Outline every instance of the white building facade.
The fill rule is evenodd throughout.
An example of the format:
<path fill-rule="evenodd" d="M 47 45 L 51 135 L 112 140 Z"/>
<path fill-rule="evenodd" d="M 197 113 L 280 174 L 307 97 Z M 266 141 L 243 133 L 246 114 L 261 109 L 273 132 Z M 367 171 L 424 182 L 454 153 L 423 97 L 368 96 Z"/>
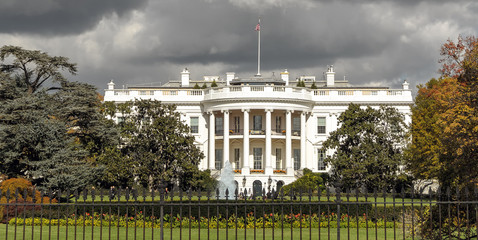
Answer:
<path fill-rule="evenodd" d="M 235 73 L 227 73 L 224 80 L 217 76 L 205 76 L 203 80 L 191 81 L 189 70 L 183 69 L 179 81 L 171 81 L 159 87 L 132 87 L 117 89 L 112 80 L 105 91 L 104 101 L 124 102 L 139 99 L 154 99 L 166 104 L 175 104 L 184 122 L 191 126 L 191 133 L 195 138 L 195 144 L 204 152 L 205 157 L 198 167 L 201 169 L 210 169 L 217 178 L 226 161 L 230 162 L 234 170 L 234 177 L 239 191 L 279 188 L 292 182 L 302 175 L 302 169 L 307 168 L 315 172 L 327 172 L 331 168 L 324 163 L 325 156 L 333 153 L 322 150 L 322 144 L 327 138 L 329 133 L 337 129 L 337 118 L 352 103 L 374 107 L 382 105 L 393 106 L 405 115 L 406 123 L 411 121 L 411 107 L 413 100 L 409 84 L 405 81 L 400 89 L 390 89 L 386 87 L 351 87 L 346 80 L 336 80 L 334 70 L 331 65 L 322 80 L 316 81 L 315 76 L 301 76 L 290 82 L 289 73 L 286 69 L 278 78 L 255 77 L 247 79 L 236 78 Z M 308 87 L 295 87 L 299 81 L 304 81 Z M 208 86 L 202 90 L 196 87 L 204 85 Z M 219 87 L 210 87 L 214 81 Z M 313 83 L 318 89 L 309 88 Z"/>

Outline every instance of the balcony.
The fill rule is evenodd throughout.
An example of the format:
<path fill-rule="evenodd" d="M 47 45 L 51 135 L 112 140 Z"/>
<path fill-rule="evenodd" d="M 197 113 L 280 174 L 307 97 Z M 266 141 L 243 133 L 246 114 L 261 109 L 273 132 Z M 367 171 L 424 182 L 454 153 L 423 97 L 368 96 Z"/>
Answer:
<path fill-rule="evenodd" d="M 286 134 L 286 130 L 284 129 L 271 129 L 271 135 L 276 136 L 285 136 Z M 242 129 L 230 129 L 229 131 L 229 135 L 232 136 L 240 136 L 244 135 L 244 130 Z M 252 129 L 248 131 L 250 135 L 265 135 L 265 129 L 255 130 Z M 301 136 L 301 130 L 292 130 L 291 132 L 291 136 Z M 224 130 L 220 129 L 221 130 L 215 130 L 215 136 L 223 136 L 224 134 Z"/>
<path fill-rule="evenodd" d="M 278 100 L 280 99 L 285 100 L 290 99 L 296 101 L 304 101 L 308 102 L 312 100 L 312 93 L 310 89 L 302 88 L 291 87 L 277 86 L 252 86 L 247 85 L 243 86 L 230 86 L 218 88 L 213 88 L 205 90 L 204 95 L 204 101 L 211 101 L 231 99 L 248 99 L 252 100 L 259 99 L 274 99 Z"/>
<path fill-rule="evenodd" d="M 250 130 L 250 135 L 265 135 L 265 130 L 261 130 L 263 129 L 259 130 Z"/>
<path fill-rule="evenodd" d="M 277 129 L 272 129 L 271 134 L 274 135 L 286 135 L 286 130 L 284 129 L 279 129 L 275 128 Z"/>
<path fill-rule="evenodd" d="M 243 129 L 231 129 L 230 131 L 229 129 L 229 134 L 232 135 L 243 135 Z"/>
<path fill-rule="evenodd" d="M 286 100 L 309 102 L 311 101 L 324 103 L 331 102 L 348 102 L 352 101 L 361 102 L 412 102 L 411 89 L 366 88 L 329 89 L 328 88 L 311 90 L 306 88 L 300 88 L 289 86 L 253 86 L 246 85 L 242 86 L 229 86 L 213 88 L 202 90 L 184 89 L 180 88 L 174 89 L 167 88 L 145 89 L 138 88 L 120 89 L 105 89 L 105 101 L 129 101 L 137 98 L 148 99 L 155 99 L 164 102 L 194 102 L 224 100 L 230 100 L 234 99 L 245 100 L 265 99 Z"/>

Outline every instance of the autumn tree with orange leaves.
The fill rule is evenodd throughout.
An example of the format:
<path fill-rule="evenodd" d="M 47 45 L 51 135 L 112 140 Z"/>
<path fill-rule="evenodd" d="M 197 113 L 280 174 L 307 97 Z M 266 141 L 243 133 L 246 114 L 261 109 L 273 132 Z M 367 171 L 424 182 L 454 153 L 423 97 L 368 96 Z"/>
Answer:
<path fill-rule="evenodd" d="M 415 104 L 412 108 L 412 143 L 409 149 L 408 169 L 416 177 L 424 179 L 438 179 L 442 187 L 457 187 L 461 189 L 474 186 L 478 181 L 478 130 L 478 85 L 477 81 L 478 71 L 478 39 L 473 36 L 460 36 L 456 42 L 449 40 L 442 46 L 440 63 L 442 63 L 440 79 L 433 79 L 424 85 L 419 85 Z"/>

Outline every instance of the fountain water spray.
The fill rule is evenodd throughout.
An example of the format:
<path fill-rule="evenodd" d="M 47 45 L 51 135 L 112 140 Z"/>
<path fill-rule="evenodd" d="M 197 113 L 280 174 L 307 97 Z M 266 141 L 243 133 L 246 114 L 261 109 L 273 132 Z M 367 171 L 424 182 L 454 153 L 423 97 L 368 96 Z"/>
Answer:
<path fill-rule="evenodd" d="M 231 165 L 229 161 L 226 161 L 224 166 L 225 167 L 221 169 L 221 173 L 220 178 L 218 185 L 219 193 L 219 199 L 226 199 L 226 189 L 228 189 L 228 199 L 233 199 L 235 198 L 236 186 L 234 178 L 234 173 Z"/>

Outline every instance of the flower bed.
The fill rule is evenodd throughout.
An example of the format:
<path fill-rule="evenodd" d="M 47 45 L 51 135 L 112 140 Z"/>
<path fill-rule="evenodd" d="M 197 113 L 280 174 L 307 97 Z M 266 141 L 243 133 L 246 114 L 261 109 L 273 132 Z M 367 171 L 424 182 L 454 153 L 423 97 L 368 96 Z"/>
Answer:
<path fill-rule="evenodd" d="M 249 212 L 246 217 L 237 217 L 234 214 L 227 219 L 221 216 L 208 218 L 202 217 L 198 219 L 194 217 L 184 217 L 164 215 L 163 222 L 165 228 L 190 228 L 208 228 L 216 228 L 237 227 L 241 229 L 248 228 L 254 228 L 254 223 L 259 226 L 263 226 L 264 223 L 265 228 L 291 228 L 289 227 L 297 228 L 320 227 L 337 227 L 337 216 L 333 212 L 329 215 L 323 214 L 319 215 L 315 214 L 310 215 L 304 214 L 266 214 L 262 217 L 258 212 L 254 218 L 254 212 Z M 45 226 L 76 226 L 93 226 L 133 227 L 160 228 L 160 219 L 153 217 L 146 217 L 141 212 L 134 216 L 120 216 L 96 213 L 92 214 L 87 213 L 83 216 L 76 216 L 72 215 L 66 219 L 28 218 L 12 218 L 8 224 L 21 226 L 24 225 L 29 226 L 33 225 L 38 226 L 42 225 Z M 379 220 L 376 222 L 372 221 L 365 216 L 353 217 L 355 216 L 341 215 L 340 222 L 342 228 L 367 228 L 382 227 L 393 228 L 393 222 L 386 222 Z M 396 226 L 399 226 L 397 221 Z"/>

